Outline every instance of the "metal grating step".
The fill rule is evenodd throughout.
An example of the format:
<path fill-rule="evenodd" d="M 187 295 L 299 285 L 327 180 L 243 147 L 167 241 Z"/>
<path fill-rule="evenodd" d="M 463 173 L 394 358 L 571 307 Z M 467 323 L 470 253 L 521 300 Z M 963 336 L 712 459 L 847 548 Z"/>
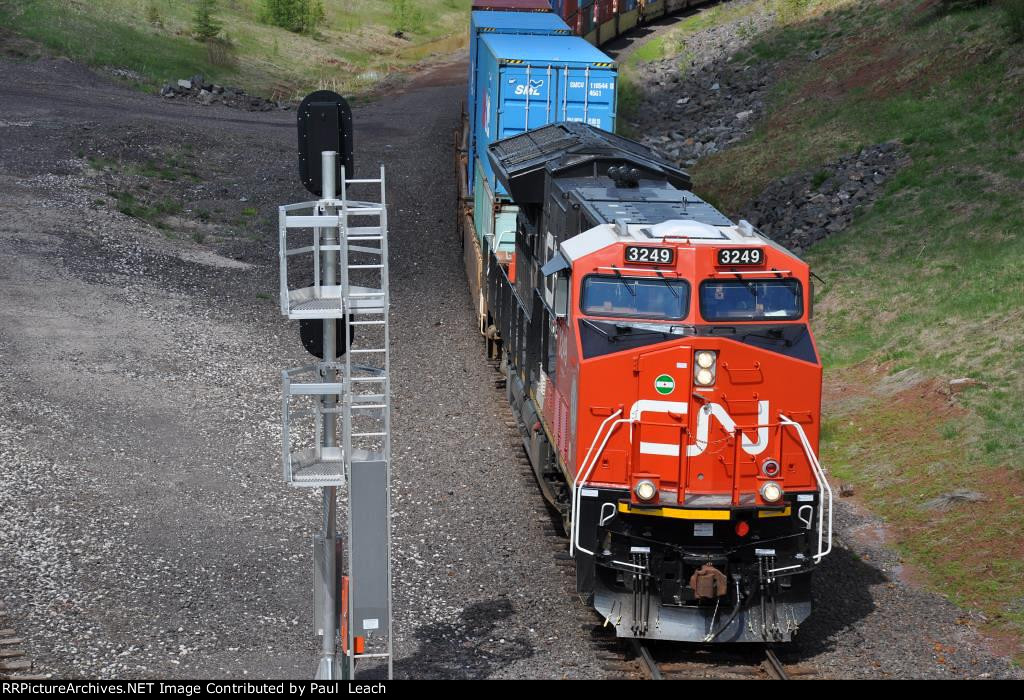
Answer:
<path fill-rule="evenodd" d="M 340 448 L 320 448 L 319 453 L 317 448 L 308 448 L 290 454 L 291 477 L 289 481 L 295 487 L 310 487 L 339 486 L 346 484 L 345 473 L 345 467 Z"/>
<path fill-rule="evenodd" d="M 287 314 L 290 319 L 339 319 L 345 316 L 344 305 L 342 301 L 342 290 L 339 284 L 332 286 L 314 286 L 289 290 L 287 300 Z M 351 285 L 348 307 L 353 314 L 379 314 L 385 311 L 386 294 L 380 289 L 355 285 Z"/>

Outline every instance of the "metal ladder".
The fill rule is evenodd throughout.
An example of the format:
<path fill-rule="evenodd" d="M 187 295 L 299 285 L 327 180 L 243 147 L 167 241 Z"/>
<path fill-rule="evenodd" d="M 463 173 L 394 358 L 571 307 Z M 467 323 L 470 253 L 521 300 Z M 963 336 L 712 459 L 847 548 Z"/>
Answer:
<path fill-rule="evenodd" d="M 342 362 L 342 383 L 347 389 L 342 398 L 342 421 L 343 451 L 348 457 L 347 472 L 352 475 L 348 513 L 348 532 L 355 533 L 354 525 L 360 517 L 356 510 L 364 506 L 359 492 L 365 488 L 369 496 L 376 496 L 372 484 L 382 468 L 386 485 L 386 522 L 376 521 L 386 527 L 387 547 L 390 553 L 391 384 L 390 380 L 389 267 L 385 171 L 382 165 L 379 179 L 347 180 L 342 167 L 339 225 L 341 299 L 354 312 L 343 316 L 345 338 L 356 336 Z M 372 623 L 363 613 L 350 615 L 344 645 L 350 652 L 353 676 L 355 659 L 386 659 L 389 679 L 393 668 L 391 573 L 390 559 L 387 568 L 387 598 L 385 619 L 376 618 Z M 350 185 L 379 186 L 379 204 L 367 206 L 350 202 L 348 195 Z M 357 587 L 368 583 L 352 573 L 358 563 L 354 557 L 345 562 L 348 575 Z M 369 638 L 378 628 L 382 625 L 385 644 L 371 645 Z M 376 219 L 375 226 L 351 226 L 352 217 Z M 355 347 L 360 335 L 373 337 L 369 347 Z M 363 647 L 356 643 L 356 629 L 362 630 Z M 365 530 L 375 527 L 364 521 L 357 524 Z M 356 357 L 366 358 L 366 362 L 355 362 Z M 378 513 L 369 507 L 367 513 Z"/>
<path fill-rule="evenodd" d="M 343 338 L 355 338 L 339 363 L 327 358 L 317 364 L 283 371 L 284 480 L 296 487 L 342 486 L 351 474 L 351 460 L 390 462 L 391 435 L 390 404 L 389 306 L 386 183 L 382 165 L 379 179 L 346 179 L 342 167 L 339 198 L 280 207 L 281 311 L 292 320 L 310 319 L 333 320 L 343 325 Z M 289 258 L 306 254 L 313 255 L 313 285 L 292 289 L 287 286 Z M 316 445 L 292 450 L 293 420 L 314 414 Z M 378 185 L 380 202 L 350 201 L 347 192 L 352 185 Z M 313 244 L 289 249 L 288 230 L 298 228 L 313 228 Z M 340 446 L 321 445 L 339 413 L 342 425 Z M 300 396 L 317 396 L 328 399 L 313 408 L 295 409 L 289 399 Z M 336 267 L 340 280 L 321 280 L 324 267 Z M 353 430 L 353 417 L 370 418 L 359 430 Z M 356 347 L 367 332 L 374 337 L 369 347 Z M 352 218 L 370 218 L 372 225 L 351 225 Z M 352 256 L 371 257 L 370 262 L 354 261 Z M 334 256 L 335 265 L 326 265 L 325 256 Z M 357 363 L 354 358 L 367 358 L 367 363 Z"/>
<path fill-rule="evenodd" d="M 350 473 L 352 461 L 382 461 L 389 463 L 391 440 L 390 409 L 389 294 L 388 279 L 387 217 L 384 169 L 382 165 L 379 179 L 346 179 L 342 167 L 341 188 L 341 205 L 339 209 L 339 266 L 342 307 L 351 311 L 342 315 L 345 339 L 357 336 L 344 356 L 341 383 L 345 390 L 342 396 L 342 420 L 343 454 L 347 455 L 346 471 Z M 348 190 L 351 185 L 377 185 L 380 189 L 379 204 L 353 203 L 348 200 Z M 361 330 L 378 331 L 374 340 L 380 346 L 364 348 L 354 347 Z M 376 226 L 350 226 L 351 217 L 369 217 L 377 219 Z M 352 253 L 370 257 L 373 262 L 352 262 Z M 368 357 L 370 363 L 355 363 L 354 356 Z M 365 418 L 358 427 L 353 424 L 354 417 Z M 354 277 L 367 284 L 353 284 Z"/>

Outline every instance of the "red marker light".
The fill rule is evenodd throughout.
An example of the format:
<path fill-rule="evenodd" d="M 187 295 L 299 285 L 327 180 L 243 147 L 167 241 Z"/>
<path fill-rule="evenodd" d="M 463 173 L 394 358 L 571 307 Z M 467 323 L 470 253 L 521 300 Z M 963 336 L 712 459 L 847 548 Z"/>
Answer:
<path fill-rule="evenodd" d="M 750 527 L 747 522 L 742 520 L 736 522 L 735 527 L 735 531 L 738 537 L 744 537 L 748 535 L 750 531 Z"/>

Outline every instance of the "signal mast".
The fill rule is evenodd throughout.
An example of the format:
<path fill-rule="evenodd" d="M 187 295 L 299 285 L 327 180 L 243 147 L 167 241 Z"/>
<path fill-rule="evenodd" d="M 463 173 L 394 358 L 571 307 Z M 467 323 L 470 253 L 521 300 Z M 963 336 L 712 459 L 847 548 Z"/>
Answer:
<path fill-rule="evenodd" d="M 300 177 L 305 187 L 319 199 L 279 207 L 280 304 L 283 315 L 300 322 L 301 342 L 319 361 L 282 372 L 282 455 L 284 480 L 293 487 L 322 489 L 323 530 L 314 537 L 314 620 L 322 645 L 316 680 L 353 679 L 357 659 L 387 664 L 387 677 L 391 679 L 393 662 L 390 536 L 391 404 L 387 222 L 384 167 L 375 179 L 353 179 L 352 112 L 344 99 L 331 91 L 317 91 L 306 97 L 298 111 Z M 348 507 L 342 533 L 337 530 L 338 489 L 347 489 Z M 353 190 L 367 194 L 353 199 Z"/>

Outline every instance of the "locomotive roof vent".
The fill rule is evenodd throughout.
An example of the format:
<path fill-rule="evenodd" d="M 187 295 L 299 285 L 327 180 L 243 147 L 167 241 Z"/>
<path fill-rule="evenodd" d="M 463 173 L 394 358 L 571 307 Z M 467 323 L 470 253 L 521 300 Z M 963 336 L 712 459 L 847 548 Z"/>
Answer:
<path fill-rule="evenodd" d="M 730 238 L 725 232 L 715 226 L 692 220 L 669 220 L 647 228 L 643 229 L 643 233 L 652 238 L 672 238 L 702 240 L 722 240 Z"/>
<path fill-rule="evenodd" d="M 629 227 L 629 223 L 626 219 L 620 218 L 615 220 L 614 224 L 616 232 L 618 236 L 626 238 L 630 237 Z"/>

